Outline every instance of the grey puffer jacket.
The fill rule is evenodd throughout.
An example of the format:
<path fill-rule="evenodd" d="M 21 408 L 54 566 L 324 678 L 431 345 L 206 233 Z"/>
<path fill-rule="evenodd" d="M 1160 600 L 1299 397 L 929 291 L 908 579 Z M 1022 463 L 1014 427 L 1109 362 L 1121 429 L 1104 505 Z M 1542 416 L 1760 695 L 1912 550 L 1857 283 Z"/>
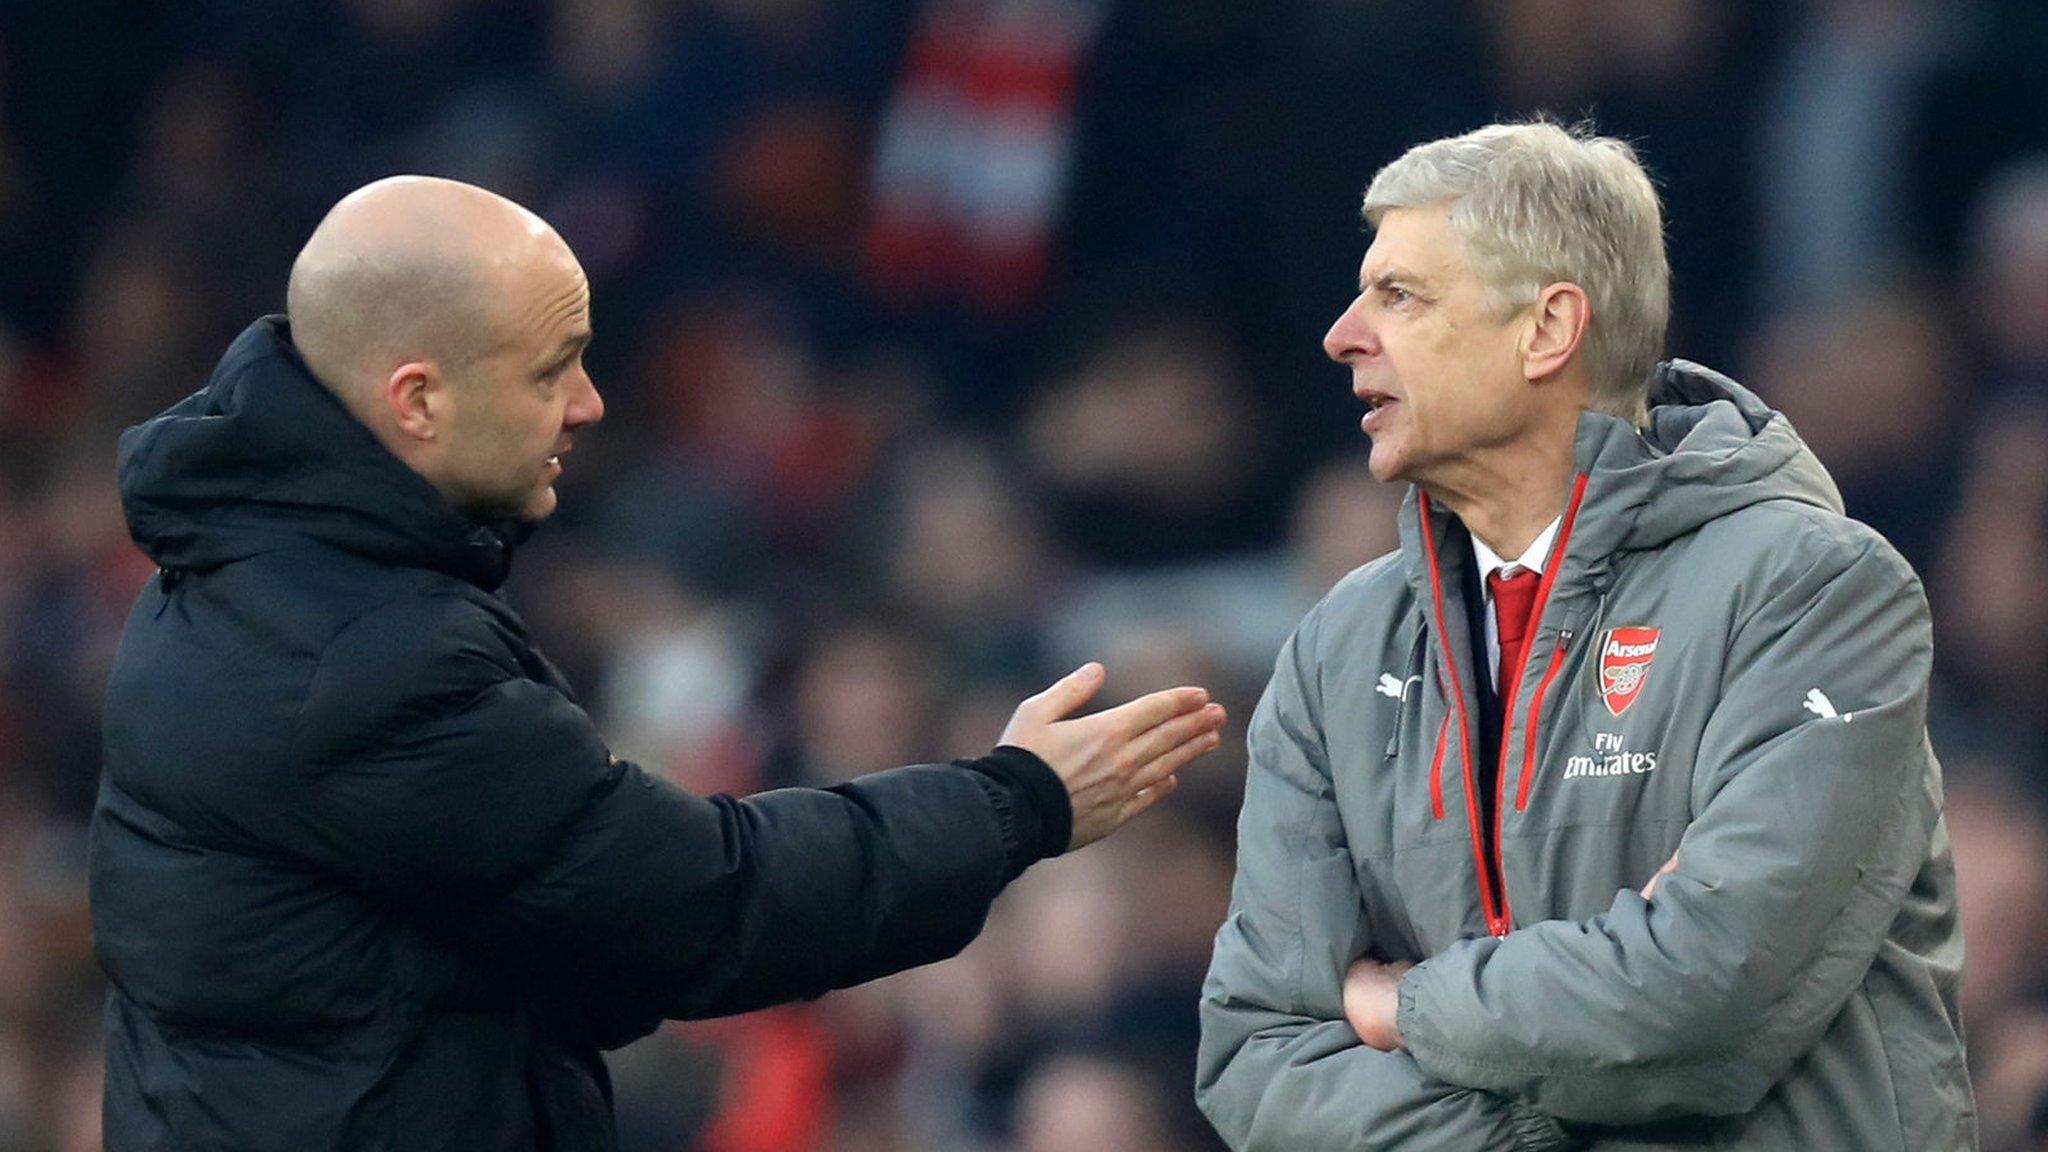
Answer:
<path fill-rule="evenodd" d="M 1646 429 L 1590 412 L 1578 425 L 1574 487 L 1537 597 L 1537 619 L 1501 743 L 1495 851 L 1479 830 L 1478 705 L 1463 591 L 1471 550 L 1463 527 L 1417 492 L 1403 509 L 1402 550 L 1350 574 L 1305 619 L 1285 647 L 1253 721 L 1234 898 L 1204 987 L 1197 1100 L 1235 1149 L 1826 1149 L 1927 1152 L 1975 1148 L 1975 1120 L 1956 1005 L 1962 952 L 1938 767 L 1923 727 L 1931 652 L 1927 605 L 1917 578 L 1882 537 L 1844 516 L 1835 486 L 1784 418 L 1728 378 L 1677 360 L 1660 367 Z M 1359 956 L 1420 962 L 1401 982 L 1398 1021 L 1407 1049 L 1384 1054 L 1361 1045 L 1342 1016 L 1341 982 Z M 1637 891 L 1675 851 L 1678 865 L 1647 902 Z"/>

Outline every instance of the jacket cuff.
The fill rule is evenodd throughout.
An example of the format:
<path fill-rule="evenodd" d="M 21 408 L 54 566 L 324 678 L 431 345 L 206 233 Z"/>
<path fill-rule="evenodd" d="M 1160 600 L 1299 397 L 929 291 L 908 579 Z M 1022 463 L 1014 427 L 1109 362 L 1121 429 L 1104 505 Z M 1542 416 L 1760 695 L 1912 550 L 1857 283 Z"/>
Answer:
<path fill-rule="evenodd" d="M 1005 879 L 1014 879 L 1035 861 L 1065 853 L 1071 839 L 1071 806 L 1065 784 L 1039 756 L 1021 747 L 1001 745 L 984 757 L 954 762 L 973 771 L 995 809 L 1007 863 Z"/>
<path fill-rule="evenodd" d="M 1534 1109 L 1520 1101 L 1510 1099 L 1508 1103 L 1511 1124 L 1516 1134 L 1516 1147 L 1524 1152 L 1572 1152 L 1585 1147 L 1585 1141 L 1574 1135 L 1555 1118 Z"/>
<path fill-rule="evenodd" d="M 1517 1152 L 1573 1152 L 1586 1146 L 1586 1141 L 1564 1126 L 1559 1120 L 1516 1099 L 1506 1098 L 1510 1123 L 1515 1135 Z M 1406 973 L 1397 985 L 1396 1029 L 1413 1054 L 1415 1032 L 1420 1021 L 1415 1005 L 1412 977 L 1421 965 Z"/>

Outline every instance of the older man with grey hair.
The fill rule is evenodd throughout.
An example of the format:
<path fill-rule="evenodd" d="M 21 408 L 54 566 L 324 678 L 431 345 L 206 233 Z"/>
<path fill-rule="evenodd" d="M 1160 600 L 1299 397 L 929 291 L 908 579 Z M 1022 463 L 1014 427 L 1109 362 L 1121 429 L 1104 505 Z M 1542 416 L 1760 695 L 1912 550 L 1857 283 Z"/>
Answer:
<path fill-rule="evenodd" d="M 1378 173 L 1364 201 L 1374 235 L 1355 297 L 1323 341 L 1364 403 L 1374 476 L 1411 485 L 1399 549 L 1342 579 L 1288 640 L 1252 724 L 1236 888 L 1202 996 L 1198 1102 L 1235 1149 L 1968 1149 L 1977 1139 L 1956 1003 L 1962 949 L 1937 765 L 1923 728 L 1932 641 L 1920 582 L 1881 536 L 1845 516 L 1834 484 L 1785 419 L 1724 375 L 1662 355 L 1669 281 L 1657 195 L 1628 144 L 1547 123 L 1498 125 L 1417 147 Z"/>

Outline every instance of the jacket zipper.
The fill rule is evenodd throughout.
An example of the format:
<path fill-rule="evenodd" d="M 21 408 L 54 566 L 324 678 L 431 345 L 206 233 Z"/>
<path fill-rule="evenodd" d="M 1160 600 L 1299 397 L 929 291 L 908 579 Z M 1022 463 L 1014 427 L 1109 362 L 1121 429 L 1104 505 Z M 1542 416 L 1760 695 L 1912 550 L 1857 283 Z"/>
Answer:
<path fill-rule="evenodd" d="M 1502 683 L 1514 685 L 1513 691 L 1505 694 L 1500 742 L 1492 858 L 1493 880 L 1499 895 L 1498 919 L 1489 916 L 1488 927 L 1495 936 L 1504 936 L 1512 929 L 1512 914 L 1507 892 L 1502 842 L 1507 801 L 1510 756 L 1513 743 L 1513 695 L 1518 694 L 1531 654 L 1527 651 L 1511 682 L 1503 674 Z M 1531 627 L 1539 626 L 1559 572 L 1588 480 L 1587 474 L 1578 474 L 1531 608 Z M 1550 667 L 1530 703 L 1525 742 L 1530 751 L 1539 745 L 1537 714 L 1542 691 L 1561 662 L 1562 647 L 1553 654 Z M 1526 798 L 1518 792 L 1518 812 Z M 1526 793 L 1526 779 L 1520 791 Z"/>
<path fill-rule="evenodd" d="M 1471 752 L 1470 734 L 1456 658 L 1448 639 L 1448 630 L 1445 624 L 1440 570 L 1430 518 L 1430 501 L 1426 492 L 1418 492 L 1420 532 L 1431 589 L 1432 610 L 1436 618 L 1435 632 L 1442 650 L 1447 678 L 1446 735 L 1450 716 L 1456 714 L 1470 842 L 1477 871 L 1481 909 L 1489 930 L 1503 936 L 1507 929 L 1498 927 L 1504 917 L 1496 909 L 1492 875 L 1483 841 Z"/>
<path fill-rule="evenodd" d="M 1449 681 L 1446 693 L 1458 721 L 1470 837 L 1478 878 L 1482 914 L 1491 934 L 1504 937 L 1512 928 L 1512 913 L 1507 897 L 1500 836 L 1505 815 L 1509 761 L 1513 735 L 1513 703 L 1510 698 L 1504 709 L 1494 835 L 1490 854 L 1482 834 L 1470 748 L 1470 735 L 1456 659 L 1450 645 L 1445 625 L 1440 568 L 1430 521 L 1430 502 L 1426 493 L 1419 493 L 1421 535 L 1432 595 L 1432 607 Z M 1539 623 L 1568 545 L 1570 534 L 1587 485 L 1587 475 L 1579 474 L 1531 610 L 1533 620 Z M 1538 738 L 1533 700 L 1528 735 L 1532 745 Z M 1439 791 L 1438 769 L 1433 769 L 1433 800 Z M 1554 653 L 1552 665 L 1562 662 Z M 1515 683 L 1521 682 L 1518 668 Z"/>
<path fill-rule="evenodd" d="M 1533 778 L 1539 744 L 1537 737 L 1540 720 L 1540 709 L 1547 691 L 1562 665 L 1574 634 L 1569 628 L 1560 631 L 1551 660 L 1532 697 L 1529 712 L 1529 734 L 1525 742 L 1525 752 L 1522 770 L 1516 793 L 1515 810 L 1525 811 Z"/>
<path fill-rule="evenodd" d="M 1442 767 L 1446 752 L 1451 715 L 1447 706 L 1437 737 L 1431 771 L 1430 790 L 1433 820 L 1441 821 L 1444 817 L 1444 810 L 1442 794 Z"/>
<path fill-rule="evenodd" d="M 1537 727 L 1539 711 L 1550 685 L 1560 670 L 1574 635 L 1598 636 L 1605 618 L 1609 591 L 1603 584 L 1599 593 L 1599 601 L 1588 625 L 1580 630 L 1562 629 L 1550 664 L 1538 686 L 1531 705 L 1531 732 Z M 1524 811 L 1533 782 L 1540 742 L 1532 739 L 1526 743 L 1522 777 L 1517 790 L 1516 811 Z"/>

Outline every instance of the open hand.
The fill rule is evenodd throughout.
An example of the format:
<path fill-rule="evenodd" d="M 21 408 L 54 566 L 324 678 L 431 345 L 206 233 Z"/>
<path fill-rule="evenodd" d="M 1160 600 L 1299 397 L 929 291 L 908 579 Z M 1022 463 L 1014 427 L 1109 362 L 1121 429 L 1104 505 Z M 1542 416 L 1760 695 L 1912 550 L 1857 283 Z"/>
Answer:
<path fill-rule="evenodd" d="M 1209 702 L 1207 691 L 1197 687 L 1169 688 L 1089 716 L 1066 719 L 1100 689 L 1106 674 L 1101 664 L 1091 662 L 1021 703 L 1001 736 L 1001 743 L 1024 748 L 1041 757 L 1066 784 L 1072 806 L 1071 850 L 1103 838 L 1176 788 L 1178 770 L 1218 746 L 1225 713 L 1221 705 Z"/>

